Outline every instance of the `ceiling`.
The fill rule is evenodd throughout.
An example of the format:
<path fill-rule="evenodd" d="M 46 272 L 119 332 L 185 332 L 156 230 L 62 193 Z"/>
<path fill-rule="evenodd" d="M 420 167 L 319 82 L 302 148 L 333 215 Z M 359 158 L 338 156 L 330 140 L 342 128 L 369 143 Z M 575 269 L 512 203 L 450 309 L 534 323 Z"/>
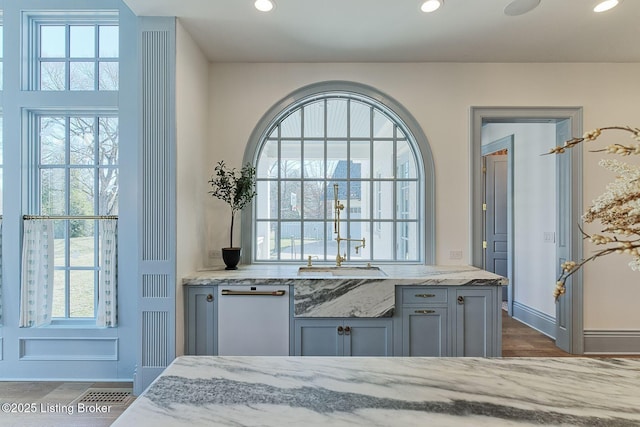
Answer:
<path fill-rule="evenodd" d="M 640 0 L 625 0 L 615 9 L 602 13 L 591 11 L 597 0 L 541 0 L 539 6 L 527 13 L 517 16 L 506 16 L 503 9 L 513 0 L 446 0 L 442 9 L 430 14 L 419 12 L 420 0 L 276 0 L 276 9 L 267 13 L 258 12 L 253 6 L 253 0 L 123 0 L 137 16 L 176 16 L 211 62 L 640 62 Z"/>

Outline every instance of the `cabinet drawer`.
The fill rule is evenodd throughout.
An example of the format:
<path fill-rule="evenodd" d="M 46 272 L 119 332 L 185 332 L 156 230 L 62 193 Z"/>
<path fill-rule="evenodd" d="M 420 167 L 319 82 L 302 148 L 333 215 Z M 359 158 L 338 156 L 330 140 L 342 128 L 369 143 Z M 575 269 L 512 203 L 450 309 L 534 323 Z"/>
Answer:
<path fill-rule="evenodd" d="M 447 304 L 447 299 L 448 289 L 444 288 L 414 287 L 407 287 L 402 289 L 402 304 Z"/>

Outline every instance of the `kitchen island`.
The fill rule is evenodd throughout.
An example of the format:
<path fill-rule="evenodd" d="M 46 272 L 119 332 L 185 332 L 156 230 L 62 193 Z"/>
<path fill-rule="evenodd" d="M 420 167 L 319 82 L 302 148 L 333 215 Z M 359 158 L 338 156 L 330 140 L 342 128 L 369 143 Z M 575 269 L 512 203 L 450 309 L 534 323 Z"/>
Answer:
<path fill-rule="evenodd" d="M 311 268 L 294 265 L 243 265 L 237 270 L 206 270 L 182 278 L 185 289 L 185 355 L 310 356 L 476 356 L 495 357 L 501 355 L 501 287 L 508 283 L 505 278 L 471 266 L 384 265 L 377 266 L 319 266 Z M 269 343 L 281 343 L 276 347 Z"/>
<path fill-rule="evenodd" d="M 230 357 L 184 356 L 176 359 L 115 422 L 112 426 L 288 426 L 487 426 L 568 425 L 622 427 L 640 425 L 640 359 L 546 358 L 380 358 L 290 357 Z"/>

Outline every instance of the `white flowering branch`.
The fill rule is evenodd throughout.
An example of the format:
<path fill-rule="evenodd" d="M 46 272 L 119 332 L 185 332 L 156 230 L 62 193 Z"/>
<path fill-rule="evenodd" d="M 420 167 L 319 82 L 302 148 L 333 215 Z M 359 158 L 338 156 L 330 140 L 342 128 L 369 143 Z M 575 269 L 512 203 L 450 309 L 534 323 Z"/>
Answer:
<path fill-rule="evenodd" d="M 567 261 L 561 265 L 562 271 L 557 280 L 553 296 L 556 300 L 567 291 L 565 286 L 567 279 L 581 268 L 588 262 L 612 253 L 627 254 L 633 258 L 629 265 L 634 270 L 640 270 L 640 167 L 615 160 L 603 160 L 598 164 L 618 174 L 615 180 L 607 185 L 605 192 L 593 201 L 593 205 L 583 214 L 583 220 L 588 223 L 598 220 L 604 227 L 599 234 L 589 235 L 580 229 L 585 239 L 589 239 L 593 244 L 608 246 L 597 251 L 590 257 L 579 262 Z M 629 132 L 636 142 L 629 144 L 611 144 L 602 149 L 592 151 L 627 156 L 632 154 L 640 156 L 640 128 L 614 126 L 601 128 L 587 132 L 580 138 L 574 138 L 565 142 L 563 146 L 558 146 L 550 149 L 548 154 L 559 154 L 585 141 L 593 141 L 600 137 L 603 131 L 618 130 Z"/>

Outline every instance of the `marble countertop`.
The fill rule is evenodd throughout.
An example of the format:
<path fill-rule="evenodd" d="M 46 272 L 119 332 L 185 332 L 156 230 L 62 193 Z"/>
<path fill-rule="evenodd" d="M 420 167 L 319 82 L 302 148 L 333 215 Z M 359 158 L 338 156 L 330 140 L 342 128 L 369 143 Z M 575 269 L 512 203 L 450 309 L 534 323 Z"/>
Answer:
<path fill-rule="evenodd" d="M 391 280 L 395 283 L 406 285 L 450 285 L 455 286 L 476 284 L 502 286 L 507 284 L 506 278 L 472 266 L 414 265 L 383 264 L 377 265 L 386 275 L 379 277 L 360 275 L 356 272 L 352 275 L 343 275 L 339 277 L 334 277 L 321 273 L 298 276 L 298 270 L 303 264 L 253 264 L 249 265 L 240 265 L 237 270 L 226 270 L 222 267 L 199 271 L 183 278 L 183 285 L 207 285 L 225 282 L 241 285 L 280 284 L 291 284 L 303 281 L 311 283 L 322 281 L 328 281 L 337 282 L 356 279 L 375 280 Z M 354 267 L 362 267 L 363 264 L 344 265 L 343 269 Z M 331 267 L 331 265 L 314 264 L 314 267 Z"/>
<path fill-rule="evenodd" d="M 257 264 L 255 265 L 241 266 L 236 270 L 225 270 L 221 268 L 213 270 L 205 270 L 183 278 L 183 285 L 200 286 L 208 285 L 235 286 L 248 286 L 271 285 L 292 286 L 294 290 L 294 317 L 391 317 L 395 309 L 395 287 L 400 285 L 407 286 L 503 286 L 507 284 L 507 278 L 470 266 L 380 265 L 380 268 L 387 276 L 379 277 L 352 275 L 343 275 L 339 277 L 329 277 L 321 272 L 315 275 L 298 276 L 298 265 L 273 265 Z"/>
<path fill-rule="evenodd" d="M 548 358 L 379 358 L 291 357 L 243 357 L 183 356 L 174 361 L 115 422 L 113 426 L 279 426 L 411 426 L 426 425 L 449 426 L 505 426 L 564 425 L 623 427 L 640 425 L 640 359 Z"/>

